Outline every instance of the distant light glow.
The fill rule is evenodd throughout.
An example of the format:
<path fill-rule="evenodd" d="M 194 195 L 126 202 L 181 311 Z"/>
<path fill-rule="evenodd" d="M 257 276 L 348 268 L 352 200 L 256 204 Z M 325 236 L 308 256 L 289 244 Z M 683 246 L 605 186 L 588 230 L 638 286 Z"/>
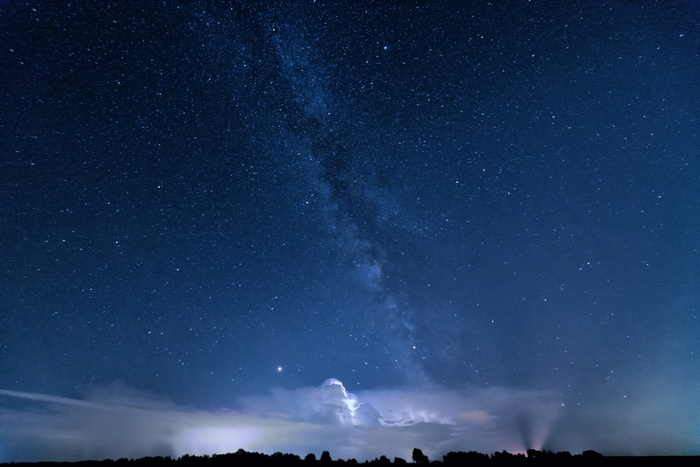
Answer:
<path fill-rule="evenodd" d="M 207 455 L 234 452 L 240 449 L 250 450 L 255 446 L 261 435 L 260 430 L 250 427 L 235 427 L 223 425 L 221 426 L 205 426 L 189 428 L 182 430 L 177 436 L 173 443 L 174 450 L 180 455 L 188 454 L 193 455 Z"/>
<path fill-rule="evenodd" d="M 276 390 L 270 395 L 236 401 L 240 411 L 204 412 L 175 407 L 123 388 L 102 391 L 84 400 L 0 390 L 0 396 L 50 405 L 56 410 L 43 412 L 33 410 L 6 412 L 4 423 L 15 436 L 25 437 L 28 445 L 45 446 L 47 452 L 33 451 L 39 461 L 53 455 L 60 459 L 79 459 L 89 447 L 92 457 L 109 458 L 191 454 L 198 455 L 234 452 L 241 449 L 270 453 L 279 451 L 303 454 L 338 447 L 337 455 L 364 460 L 384 455 L 407 457 L 419 438 L 424 452 L 434 455 L 461 449 L 468 443 L 472 448 L 487 452 L 507 448 L 518 452 L 531 447 L 539 448 L 551 426 L 560 414 L 552 394 L 498 389 L 463 391 L 448 391 L 437 387 L 421 391 L 392 390 L 349 393 L 341 381 L 331 377 L 319 386 L 290 391 Z M 59 450 L 55 445 L 58 432 L 63 434 Z M 354 445 L 343 447 L 348 436 L 352 436 Z M 536 443 L 526 443 L 525 439 L 534 439 Z"/>

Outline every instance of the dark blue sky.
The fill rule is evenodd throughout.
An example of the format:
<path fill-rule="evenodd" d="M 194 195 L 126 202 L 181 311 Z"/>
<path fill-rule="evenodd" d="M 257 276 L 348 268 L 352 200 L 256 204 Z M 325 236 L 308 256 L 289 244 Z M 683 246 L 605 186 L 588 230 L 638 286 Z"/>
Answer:
<path fill-rule="evenodd" d="M 133 391 L 195 411 L 244 410 L 246 397 L 305 388 L 337 388 L 325 379 L 338 378 L 347 390 L 370 398 L 379 391 L 416 391 L 422 395 L 457 391 L 470 407 L 493 414 L 502 399 L 533 408 L 514 395 L 527 390 L 559 407 L 538 447 L 618 453 L 700 453 L 700 253 L 700 10 L 692 1 L 353 2 L 3 2 L 0 6 L 0 413 L 9 428 L 0 431 L 0 461 L 28 460 L 27 444 L 46 435 L 17 422 L 37 410 L 49 417 L 52 405 L 78 407 L 117 384 L 112 394 Z M 406 423 L 453 427 L 444 420 L 410 418 Z M 85 458 L 69 448 L 43 457 Z M 440 454 L 441 443 L 425 438 L 426 452 Z M 381 427 L 392 418 L 375 402 Z M 111 445 L 91 456 L 119 454 Z M 295 420 L 320 422 L 293 411 Z M 273 436 L 263 449 L 279 450 Z M 164 454 L 161 444 L 144 453 Z"/>

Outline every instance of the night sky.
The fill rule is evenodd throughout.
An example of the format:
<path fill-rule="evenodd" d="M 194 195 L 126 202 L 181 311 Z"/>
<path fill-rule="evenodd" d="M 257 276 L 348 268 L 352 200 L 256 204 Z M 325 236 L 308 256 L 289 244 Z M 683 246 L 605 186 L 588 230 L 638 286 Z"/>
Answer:
<path fill-rule="evenodd" d="M 451 450 L 597 450 L 606 454 L 700 454 L 700 6 L 692 1 L 603 1 L 215 2 L 0 1 L 0 462 L 196 454 L 249 450 L 364 458 L 385 454 L 408 458 L 416 446 L 434 459 Z"/>

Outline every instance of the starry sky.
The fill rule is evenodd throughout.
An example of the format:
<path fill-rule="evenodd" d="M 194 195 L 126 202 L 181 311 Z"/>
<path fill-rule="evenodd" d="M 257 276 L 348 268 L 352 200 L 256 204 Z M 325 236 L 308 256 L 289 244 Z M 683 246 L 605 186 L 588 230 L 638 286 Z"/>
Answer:
<path fill-rule="evenodd" d="M 330 453 L 361 459 L 385 453 L 409 458 L 414 445 L 435 457 L 451 450 L 595 449 L 608 454 L 700 454 L 700 8 L 694 1 L 440 1 L 382 2 L 326 1 L 93 1 L 0 1 L 0 461 L 57 460 L 253 450 Z"/>

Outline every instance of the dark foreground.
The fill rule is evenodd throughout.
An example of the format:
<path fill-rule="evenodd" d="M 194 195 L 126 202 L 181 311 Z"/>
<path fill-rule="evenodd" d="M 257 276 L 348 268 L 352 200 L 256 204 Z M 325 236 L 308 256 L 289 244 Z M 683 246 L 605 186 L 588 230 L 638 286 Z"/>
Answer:
<path fill-rule="evenodd" d="M 305 458 L 292 454 L 277 453 L 270 455 L 241 450 L 234 453 L 206 456 L 185 456 L 175 459 L 168 457 L 149 457 L 138 459 L 127 459 L 95 461 L 65 462 L 8 463 L 2 465 L 37 467 L 41 466 L 60 467 L 137 467 L 144 466 L 167 467 L 246 467 L 251 465 L 308 467 L 343 466 L 349 467 L 361 465 L 370 466 L 403 466 L 409 464 L 418 464 L 436 466 L 484 467 L 495 466 L 581 466 L 689 466 L 700 467 L 700 456 L 654 456 L 638 457 L 604 456 L 594 451 L 585 451 L 581 454 L 572 455 L 568 452 L 558 452 L 529 450 L 527 454 L 513 454 L 503 451 L 488 455 L 475 452 L 451 452 L 443 456 L 442 460 L 431 460 L 418 449 L 414 449 L 411 461 L 396 457 L 392 460 L 384 456 L 369 461 L 359 462 L 354 459 L 332 459 L 328 451 L 324 452 L 318 460 L 314 454 L 308 454 Z"/>

